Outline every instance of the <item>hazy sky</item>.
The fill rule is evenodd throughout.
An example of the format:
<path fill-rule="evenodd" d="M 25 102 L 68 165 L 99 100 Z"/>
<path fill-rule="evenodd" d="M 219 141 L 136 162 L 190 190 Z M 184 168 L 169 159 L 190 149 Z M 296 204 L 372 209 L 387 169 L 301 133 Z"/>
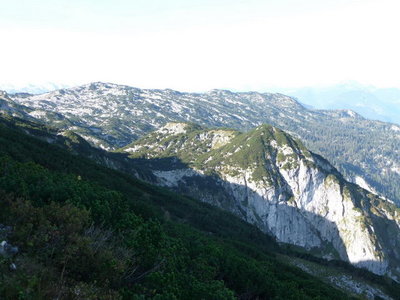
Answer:
<path fill-rule="evenodd" d="M 243 1 L 235 0 L 59 0 L 0 0 L 0 36 L 2 40 L 0 48 L 0 84 L 12 83 L 17 84 L 52 82 L 70 84 L 78 84 L 96 81 L 105 81 L 131 85 L 144 88 L 170 88 L 188 91 L 202 91 L 214 88 L 225 88 L 235 90 L 265 90 L 271 87 L 295 87 L 332 84 L 348 80 L 353 80 L 382 87 L 400 87 L 400 41 L 399 37 L 400 21 L 400 0 L 333 0 L 251 0 Z"/>

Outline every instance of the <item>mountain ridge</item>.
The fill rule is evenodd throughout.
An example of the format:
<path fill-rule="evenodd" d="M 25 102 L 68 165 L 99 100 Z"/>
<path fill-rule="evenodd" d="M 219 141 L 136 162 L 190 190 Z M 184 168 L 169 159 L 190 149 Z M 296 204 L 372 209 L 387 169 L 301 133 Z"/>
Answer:
<path fill-rule="evenodd" d="M 229 127 L 241 130 L 248 130 L 263 123 L 271 124 L 282 129 L 303 140 L 312 151 L 325 157 L 334 164 L 350 182 L 365 182 L 365 186 L 385 197 L 400 203 L 400 177 L 400 127 L 394 124 L 363 119 L 349 110 L 335 111 L 323 111 L 307 109 L 291 97 L 277 94 L 249 92 L 241 93 L 229 92 L 221 90 L 207 93 L 185 93 L 169 90 L 144 90 L 109 83 L 105 84 L 99 82 L 70 89 L 29 97 L 13 97 L 10 101 L 30 107 L 21 109 L 30 116 L 64 130 L 69 129 L 77 132 L 92 144 L 110 150 L 124 146 L 131 142 L 171 121 L 189 121 L 209 127 Z"/>
<path fill-rule="evenodd" d="M 345 181 L 341 174 L 323 158 L 308 151 L 300 141 L 294 139 L 284 132 L 270 125 L 262 125 L 246 133 L 242 133 L 231 130 L 221 130 L 197 128 L 185 123 L 169 123 L 164 127 L 119 150 L 129 153 L 131 158 L 140 160 L 144 167 L 151 170 L 157 179 L 154 183 L 172 188 L 177 191 L 186 194 L 230 211 L 275 237 L 279 241 L 304 247 L 310 250 L 314 248 L 335 249 L 324 253 L 328 257 L 337 257 L 380 274 L 389 273 L 396 277 L 399 253 L 391 252 L 395 243 L 400 242 L 400 210 L 394 204 L 352 184 Z M 393 236 L 387 237 L 383 230 L 385 226 L 391 230 Z M 224 143 L 216 145 L 215 140 L 221 140 L 221 136 Z"/>

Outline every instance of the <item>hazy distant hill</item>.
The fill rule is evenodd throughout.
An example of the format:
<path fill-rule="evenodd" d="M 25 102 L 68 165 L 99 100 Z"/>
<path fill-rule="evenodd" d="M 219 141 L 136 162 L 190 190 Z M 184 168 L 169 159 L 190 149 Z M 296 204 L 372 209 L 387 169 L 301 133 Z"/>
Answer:
<path fill-rule="evenodd" d="M 4 90 L 11 94 L 16 93 L 22 93 L 39 94 L 44 93 L 58 89 L 67 88 L 71 86 L 69 85 L 62 84 L 50 82 L 45 82 L 47 83 L 36 84 L 38 83 L 19 84 L 5 83 L 0 83 L 0 90 Z"/>
<path fill-rule="evenodd" d="M 322 88 L 316 88 L 312 87 L 289 90 L 283 90 L 284 93 L 297 98 L 301 102 L 319 109 L 351 109 L 369 119 L 378 120 L 400 124 L 400 89 L 392 88 L 376 88 L 349 82 L 344 84 Z"/>

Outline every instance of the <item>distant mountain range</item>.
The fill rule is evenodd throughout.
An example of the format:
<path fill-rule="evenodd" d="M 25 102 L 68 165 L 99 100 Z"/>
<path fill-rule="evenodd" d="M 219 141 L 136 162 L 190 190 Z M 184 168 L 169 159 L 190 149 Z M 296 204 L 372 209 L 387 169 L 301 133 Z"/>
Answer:
<path fill-rule="evenodd" d="M 394 88 L 377 88 L 370 86 L 362 85 L 355 82 L 349 82 L 341 84 L 322 88 L 314 87 L 308 87 L 296 89 L 282 89 L 282 93 L 295 97 L 301 102 L 317 109 L 351 109 L 369 119 L 395 123 L 400 124 L 400 89 Z"/>
<path fill-rule="evenodd" d="M 271 89 L 295 98 L 306 107 L 312 109 L 344 109 L 353 110 L 364 117 L 369 119 L 400 124 L 400 88 L 379 88 L 369 85 L 364 85 L 354 81 L 348 81 L 335 85 L 321 87 L 315 86 L 296 88 L 275 88 Z M 10 94 L 18 93 L 41 94 L 60 89 L 72 88 L 72 84 L 63 84 L 51 82 L 22 84 L 0 83 L 0 90 L 6 91 Z"/>
<path fill-rule="evenodd" d="M 11 94 L 16 93 L 21 93 L 40 94 L 59 89 L 71 87 L 71 85 L 57 83 L 51 82 L 45 82 L 40 84 L 36 83 L 21 84 L 7 83 L 0 83 L 0 90 L 2 90 L 6 91 Z"/>

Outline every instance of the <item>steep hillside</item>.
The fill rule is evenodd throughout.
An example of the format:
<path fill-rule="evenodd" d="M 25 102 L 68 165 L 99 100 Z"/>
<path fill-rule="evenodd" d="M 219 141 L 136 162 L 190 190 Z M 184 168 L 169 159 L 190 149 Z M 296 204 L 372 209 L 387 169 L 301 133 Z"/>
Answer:
<path fill-rule="evenodd" d="M 270 238 L 252 226 L 219 209 L 141 182 L 123 174 L 97 165 L 77 154 L 83 150 L 84 155 L 96 153 L 95 160 L 108 154 L 91 147 L 75 135 L 53 135 L 54 130 L 40 125 L 13 118 L 7 119 L 0 118 L 0 236 L 8 242 L 1 244 L 0 265 L 0 295 L 8 300 L 18 297 L 60 298 L 131 299 L 137 297 L 151 298 L 155 297 L 185 299 L 229 299 L 233 297 L 241 299 L 345 299 L 353 295 L 355 299 L 380 297 L 384 299 L 398 299 L 400 286 L 395 282 L 335 260 L 327 261 L 290 247 L 280 247 Z M 213 133 L 215 147 L 223 146 L 235 131 L 219 130 Z M 305 266 L 311 264 L 326 273 L 320 274 Z M 140 169 L 145 159 L 131 159 Z M 168 126 L 160 131 L 175 132 L 175 126 Z M 108 163 L 116 161 L 115 154 L 109 153 Z M 6 254 L 15 247 L 19 247 L 16 254 Z M 308 275 L 305 272 L 317 275 L 323 282 Z M 337 287 L 347 294 L 339 292 L 326 284 Z M 189 128 L 200 130 L 198 126 L 190 124 Z M 178 126 L 178 131 L 187 130 L 185 126 Z M 304 272 L 292 266 L 301 267 Z"/>
<path fill-rule="evenodd" d="M 35 120 L 35 118 L 30 116 L 29 114 L 32 110 L 31 108 L 25 107 L 14 102 L 11 99 L 7 93 L 3 91 L 0 91 L 0 113 L 22 118 L 23 118 L 27 120 Z"/>
<path fill-rule="evenodd" d="M 164 127 L 122 149 L 144 167 L 151 169 L 157 178 L 157 183 L 174 189 L 230 211 L 276 237 L 278 241 L 295 245 L 319 252 L 326 257 L 342 259 L 360 267 L 364 267 L 378 274 L 389 274 L 396 279 L 399 275 L 400 253 L 400 210 L 391 202 L 384 200 L 354 184 L 346 182 L 340 173 L 324 159 L 306 149 L 302 143 L 279 129 L 268 125 L 262 125 L 246 133 L 241 133 L 233 130 L 205 129 L 190 124 L 180 123 L 169 123 Z"/>
<path fill-rule="evenodd" d="M 323 111 L 306 109 L 292 98 L 281 94 L 258 93 L 254 92 L 238 93 L 221 90 L 214 90 L 207 93 L 183 93 L 171 90 L 146 90 L 106 83 L 93 83 L 84 86 L 56 91 L 41 95 L 26 97 L 15 96 L 11 99 L 17 103 L 30 107 L 29 115 L 59 128 L 73 130 L 93 144 L 106 149 L 112 149 L 124 146 L 133 140 L 172 121 L 188 121 L 211 127 L 229 127 L 241 130 L 247 130 L 263 123 L 272 124 L 302 139 L 313 152 L 320 154 L 333 163 L 347 179 L 373 191 L 375 190 L 390 199 L 400 202 L 400 127 L 393 124 L 367 120 L 351 111 Z"/>
<path fill-rule="evenodd" d="M 0 298 L 5 299 L 203 299 L 345 299 L 350 297 L 315 278 L 277 258 L 275 252 L 280 250 L 275 241 L 254 227 L 219 209 L 141 182 L 121 173 L 100 166 L 86 159 L 68 152 L 53 144 L 45 142 L 24 134 L 25 129 L 16 127 L 9 121 L 0 121 L 0 232 L 2 240 L 0 255 Z M 393 295 L 398 288 L 395 283 L 381 285 Z"/>

